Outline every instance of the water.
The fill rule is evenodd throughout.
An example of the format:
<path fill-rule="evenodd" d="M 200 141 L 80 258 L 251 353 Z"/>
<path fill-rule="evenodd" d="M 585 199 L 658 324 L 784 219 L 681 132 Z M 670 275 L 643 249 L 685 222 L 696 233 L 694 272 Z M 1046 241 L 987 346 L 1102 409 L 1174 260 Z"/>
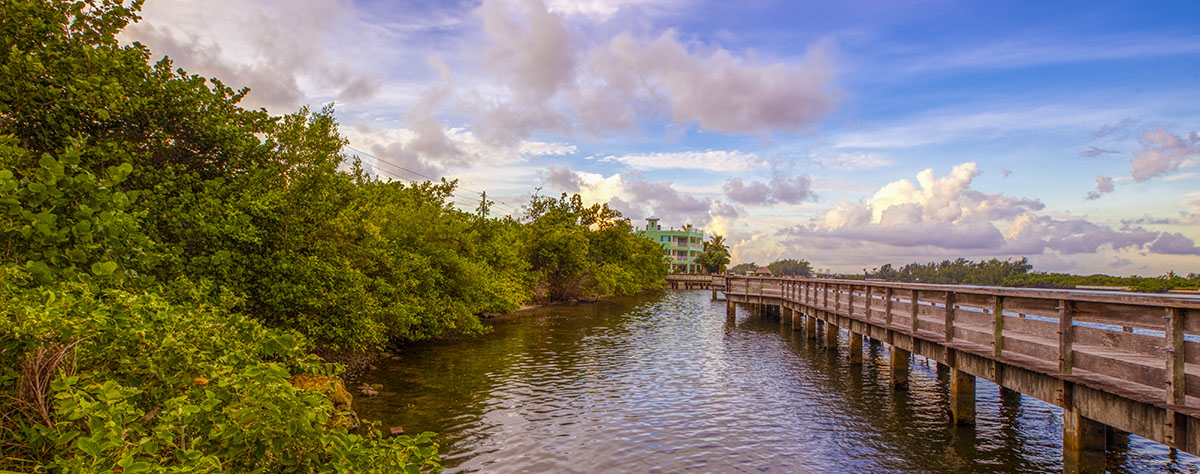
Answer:
<path fill-rule="evenodd" d="M 481 337 L 417 345 L 363 377 L 366 382 L 385 385 L 378 398 L 357 397 L 354 403 L 361 416 L 413 432 L 437 431 L 449 472 L 930 472 L 1061 471 L 1061 410 L 1026 396 L 1001 398 L 997 385 L 978 379 L 976 428 L 955 428 L 948 423 L 947 387 L 931 361 L 914 358 L 908 392 L 895 392 L 889 389 L 886 347 L 867 346 L 862 367 L 848 365 L 845 333 L 838 352 L 828 351 L 777 319 L 751 317 L 740 308 L 734 319 L 726 319 L 724 301 L 711 302 L 709 291 L 681 291 L 608 303 L 540 308 L 493 320 L 493 332 Z M 1111 472 L 1197 472 L 1200 459 L 1182 454 L 1172 456 L 1165 446 L 1131 436 L 1111 445 L 1107 463 Z"/>

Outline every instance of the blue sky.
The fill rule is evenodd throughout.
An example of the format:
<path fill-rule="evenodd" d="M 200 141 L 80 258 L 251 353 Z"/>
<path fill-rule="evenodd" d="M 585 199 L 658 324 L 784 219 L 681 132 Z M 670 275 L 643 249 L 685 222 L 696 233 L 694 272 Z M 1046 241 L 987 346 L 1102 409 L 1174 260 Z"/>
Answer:
<path fill-rule="evenodd" d="M 142 21 L 125 34 L 189 71 L 253 89 L 246 104 L 279 113 L 334 102 L 352 153 L 382 177 L 409 180 L 425 176 L 459 178 L 461 204 L 472 206 L 481 190 L 500 202 L 496 212 L 515 213 L 530 193 L 579 192 L 588 202 L 606 202 L 637 222 L 653 213 L 667 225 L 695 224 L 728 237 L 736 262 L 798 257 L 837 271 L 950 258 L 1029 257 L 1038 270 L 1127 275 L 1200 272 L 1200 24 L 1198 2 L 872 2 L 569 0 L 403 1 L 280 0 L 150 0 Z"/>

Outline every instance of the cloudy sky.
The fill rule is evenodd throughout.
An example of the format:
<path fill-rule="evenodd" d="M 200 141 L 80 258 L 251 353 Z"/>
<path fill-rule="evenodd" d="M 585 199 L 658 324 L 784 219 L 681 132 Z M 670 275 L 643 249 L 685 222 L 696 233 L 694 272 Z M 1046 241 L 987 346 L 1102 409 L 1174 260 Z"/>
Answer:
<path fill-rule="evenodd" d="M 1200 24 L 1200 2 L 1076 2 L 609 0 L 150 0 L 125 39 L 141 42 L 186 70 L 252 89 L 245 104 L 281 113 L 333 103 L 351 148 L 375 174 L 393 179 L 458 178 L 460 204 L 473 208 L 482 190 L 498 202 L 496 212 L 514 213 L 539 186 L 544 194 L 579 193 L 589 202 L 607 202 L 636 222 L 654 214 L 673 227 L 690 223 L 727 236 L 737 262 L 797 257 L 837 271 L 950 258 L 1029 257 L 1038 270 L 1127 275 L 1200 272 Z"/>

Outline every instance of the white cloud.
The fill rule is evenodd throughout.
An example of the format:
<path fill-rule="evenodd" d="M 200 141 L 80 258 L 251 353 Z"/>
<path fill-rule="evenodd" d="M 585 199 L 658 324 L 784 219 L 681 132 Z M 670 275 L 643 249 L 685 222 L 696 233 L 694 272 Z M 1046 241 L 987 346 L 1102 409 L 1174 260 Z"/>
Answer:
<path fill-rule="evenodd" d="M 1088 200 L 1096 200 L 1104 194 L 1112 192 L 1115 188 L 1113 179 L 1109 177 L 1097 176 L 1096 179 L 1097 187 L 1094 191 L 1089 192 L 1085 199 Z"/>
<path fill-rule="evenodd" d="M 1164 238 L 1158 233 L 1130 225 L 1116 229 L 1078 218 L 1055 218 L 1040 213 L 1044 206 L 1039 200 L 979 192 L 969 187 L 979 171 L 974 162 L 957 165 L 947 176 L 937 178 L 930 169 L 919 172 L 916 183 L 902 179 L 884 186 L 868 199 L 859 203 L 844 200 L 812 225 L 796 225 L 783 231 L 787 238 L 833 248 L 855 248 L 868 246 L 883 255 L 894 254 L 897 248 L 909 248 L 935 254 L 950 252 L 960 255 L 1039 255 L 1051 251 L 1061 254 L 1090 254 L 1106 249 L 1147 249 L 1152 252 L 1183 251 L 1187 248 L 1174 237 L 1168 237 L 1156 248 L 1149 244 Z"/>
<path fill-rule="evenodd" d="M 1139 139 L 1143 148 L 1133 154 L 1135 158 L 1131 162 L 1131 175 L 1134 180 L 1139 182 L 1178 171 L 1180 167 L 1189 166 L 1200 164 L 1200 132 L 1192 132 L 1185 137 L 1180 137 L 1167 132 L 1162 127 L 1144 132 Z"/>
<path fill-rule="evenodd" d="M 820 167 L 851 171 L 857 171 L 866 170 L 889 166 L 895 164 L 893 160 L 879 153 L 869 153 L 859 152 L 857 153 L 841 153 L 830 156 L 824 156 L 814 155 L 813 159 Z"/>
<path fill-rule="evenodd" d="M 127 28 L 123 34 L 124 40 L 141 42 L 151 48 L 153 56 L 169 55 L 178 67 L 186 68 L 188 72 L 210 77 L 215 76 L 233 88 L 249 87 L 251 91 L 245 102 L 252 107 L 267 107 L 276 113 L 289 112 L 308 103 L 311 96 L 323 96 L 344 101 L 361 101 L 372 97 L 379 89 L 382 79 L 370 71 L 359 69 L 331 51 L 325 39 L 329 33 L 351 31 L 360 27 L 353 6 L 343 0 L 265 0 L 257 2 L 245 2 L 238 0 L 212 0 L 208 1 L 148 2 L 142 13 L 144 20 Z"/>
<path fill-rule="evenodd" d="M 643 11 L 647 8 L 669 8 L 674 1 L 658 0 L 547 0 L 547 7 L 551 11 L 568 15 L 581 15 L 590 17 L 597 20 L 606 20 L 618 14 L 622 9 Z"/>
<path fill-rule="evenodd" d="M 641 119 L 656 119 L 668 116 L 676 123 L 724 133 L 755 134 L 802 131 L 835 107 L 839 93 L 833 86 L 832 42 L 815 43 L 797 65 L 787 62 L 762 63 L 717 47 L 699 47 L 679 39 L 676 32 L 669 30 L 651 39 L 623 31 L 607 39 L 587 37 L 587 28 L 572 28 L 562 10 L 552 11 L 539 1 L 514 2 L 503 0 L 486 0 L 478 10 L 493 43 L 484 56 L 485 70 L 503 86 L 499 91 L 476 90 L 463 94 L 472 109 L 480 111 L 474 118 L 479 135 L 490 142 L 512 142 L 546 130 L 564 134 L 579 131 L 595 136 L 635 132 Z"/>
<path fill-rule="evenodd" d="M 726 196 L 731 200 L 740 204 L 757 205 L 763 205 L 779 203 L 797 204 L 807 201 L 816 200 L 817 196 L 812 191 L 811 177 L 805 176 L 790 176 L 776 175 L 766 182 L 752 181 L 748 183 L 737 177 L 731 178 L 726 181 L 723 187 Z"/>
<path fill-rule="evenodd" d="M 621 163 L 639 170 L 670 169 L 695 169 L 724 172 L 750 171 L 763 169 L 768 166 L 767 162 L 754 153 L 748 153 L 735 150 L 708 150 L 704 151 L 686 151 L 682 152 L 616 155 L 601 157 L 600 161 Z"/>
<path fill-rule="evenodd" d="M 740 209 L 727 203 L 706 197 L 701 197 L 677 189 L 672 182 L 652 182 L 617 174 L 606 176 L 599 174 L 571 170 L 565 166 L 551 166 L 537 174 L 550 192 L 578 193 L 586 203 L 606 203 L 635 221 L 654 215 L 663 219 L 664 225 L 681 226 L 691 224 L 704 228 L 709 232 L 725 233 L 742 213 Z"/>

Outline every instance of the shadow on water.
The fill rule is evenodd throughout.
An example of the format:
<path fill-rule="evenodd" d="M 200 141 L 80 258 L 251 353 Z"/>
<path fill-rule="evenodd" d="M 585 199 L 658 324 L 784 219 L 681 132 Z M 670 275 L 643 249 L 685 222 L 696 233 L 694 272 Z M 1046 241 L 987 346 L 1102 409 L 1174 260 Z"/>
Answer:
<path fill-rule="evenodd" d="M 656 472 L 933 472 L 1056 471 L 1061 469 L 1061 411 L 1048 404 L 1009 392 L 981 379 L 977 383 L 977 427 L 957 429 L 949 424 L 947 380 L 930 360 L 913 358 L 908 392 L 890 389 L 887 345 L 864 344 L 864 363 L 851 366 L 845 332 L 834 351 L 777 317 L 752 317 L 740 307 L 734 318 L 726 318 L 724 301 L 710 302 L 708 291 L 676 291 L 662 295 L 586 305 L 540 308 L 492 321 L 494 331 L 482 337 L 416 345 L 366 376 L 366 381 L 386 386 L 378 398 L 354 400 L 361 415 L 413 433 L 428 430 L 440 433 L 443 455 L 451 471 Z M 1195 472 L 1200 463 L 1194 456 L 1169 457 L 1166 447 L 1135 437 L 1119 437 L 1110 443 L 1109 466 L 1113 472 Z"/>

